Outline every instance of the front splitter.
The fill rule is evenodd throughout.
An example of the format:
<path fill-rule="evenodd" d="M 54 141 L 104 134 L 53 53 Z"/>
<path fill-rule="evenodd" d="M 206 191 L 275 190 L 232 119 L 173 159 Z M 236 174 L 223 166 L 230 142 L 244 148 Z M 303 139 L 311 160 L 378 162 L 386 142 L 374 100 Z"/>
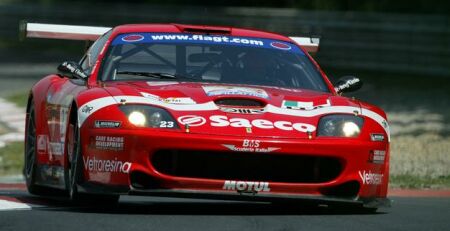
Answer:
<path fill-rule="evenodd" d="M 391 207 L 391 200 L 387 198 L 362 198 L 358 197 L 354 198 L 341 198 L 326 196 L 306 195 L 284 194 L 253 193 L 242 193 L 234 192 L 189 190 L 169 189 L 139 189 L 133 188 L 128 193 L 132 195 L 166 197 L 190 198 L 201 199 L 230 200 L 256 202 L 290 202 L 295 201 L 308 203 L 327 204 L 347 204 L 360 205 L 367 208 Z"/>

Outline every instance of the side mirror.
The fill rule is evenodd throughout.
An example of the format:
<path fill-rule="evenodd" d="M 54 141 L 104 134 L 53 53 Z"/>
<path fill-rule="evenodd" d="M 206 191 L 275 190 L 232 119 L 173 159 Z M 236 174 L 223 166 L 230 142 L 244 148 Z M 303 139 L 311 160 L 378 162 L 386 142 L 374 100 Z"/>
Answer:
<path fill-rule="evenodd" d="M 88 74 L 87 74 L 84 72 L 79 64 L 73 61 L 66 61 L 59 65 L 57 69 L 59 73 L 61 76 L 65 76 L 72 79 L 84 79 L 88 78 Z"/>
<path fill-rule="evenodd" d="M 352 76 L 345 76 L 341 78 L 340 78 L 337 83 L 335 89 L 338 94 L 356 91 L 357 90 L 361 88 L 363 84 L 361 80 L 359 78 Z"/>

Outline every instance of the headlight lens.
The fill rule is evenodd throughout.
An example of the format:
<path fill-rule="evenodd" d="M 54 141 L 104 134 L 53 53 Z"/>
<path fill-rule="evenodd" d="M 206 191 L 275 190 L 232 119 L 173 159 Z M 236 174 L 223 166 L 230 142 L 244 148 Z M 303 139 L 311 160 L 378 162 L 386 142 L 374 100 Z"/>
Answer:
<path fill-rule="evenodd" d="M 138 111 L 134 111 L 130 113 L 128 117 L 129 122 L 137 126 L 144 127 L 146 123 L 146 118 L 144 114 L 142 112 Z"/>
<path fill-rule="evenodd" d="M 317 136 L 345 137 L 355 137 L 359 136 L 364 121 L 362 117 L 351 115 L 329 115 L 321 118 L 318 127 L 318 132 Z"/>
<path fill-rule="evenodd" d="M 130 123 L 136 126 L 141 127 L 162 128 L 177 129 L 179 128 L 176 122 L 168 112 L 164 109 L 156 107 L 145 105 L 122 105 L 118 108 L 126 115 Z"/>

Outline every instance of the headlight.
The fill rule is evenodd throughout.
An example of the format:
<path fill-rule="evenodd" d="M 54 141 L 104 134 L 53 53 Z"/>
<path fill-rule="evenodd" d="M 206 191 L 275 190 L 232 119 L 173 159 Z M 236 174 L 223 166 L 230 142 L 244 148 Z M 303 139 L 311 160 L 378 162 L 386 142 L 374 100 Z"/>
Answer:
<path fill-rule="evenodd" d="M 126 115 L 130 123 L 136 126 L 141 127 L 162 128 L 177 129 L 179 128 L 176 122 L 169 113 L 165 110 L 161 108 L 145 105 L 122 105 L 118 108 Z"/>
<path fill-rule="evenodd" d="M 317 136 L 322 136 L 343 137 L 355 137 L 359 136 L 364 121 L 362 117 L 351 115 L 329 115 L 321 118 L 319 122 L 318 128 L 318 132 Z"/>
<path fill-rule="evenodd" d="M 146 118 L 144 114 L 142 112 L 138 111 L 134 111 L 130 113 L 128 117 L 129 122 L 137 126 L 144 127 L 146 123 Z"/>

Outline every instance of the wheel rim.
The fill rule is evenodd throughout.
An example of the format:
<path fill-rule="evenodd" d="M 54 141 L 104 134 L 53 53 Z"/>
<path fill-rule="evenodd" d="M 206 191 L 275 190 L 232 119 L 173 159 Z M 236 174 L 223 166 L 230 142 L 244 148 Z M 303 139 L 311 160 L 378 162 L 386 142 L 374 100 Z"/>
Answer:
<path fill-rule="evenodd" d="M 25 169 L 26 177 L 29 178 L 31 177 L 33 171 L 33 167 L 35 162 L 35 158 L 36 138 L 36 129 L 34 117 L 34 109 L 31 109 L 29 116 L 27 130 L 26 142 L 25 151 Z"/>

